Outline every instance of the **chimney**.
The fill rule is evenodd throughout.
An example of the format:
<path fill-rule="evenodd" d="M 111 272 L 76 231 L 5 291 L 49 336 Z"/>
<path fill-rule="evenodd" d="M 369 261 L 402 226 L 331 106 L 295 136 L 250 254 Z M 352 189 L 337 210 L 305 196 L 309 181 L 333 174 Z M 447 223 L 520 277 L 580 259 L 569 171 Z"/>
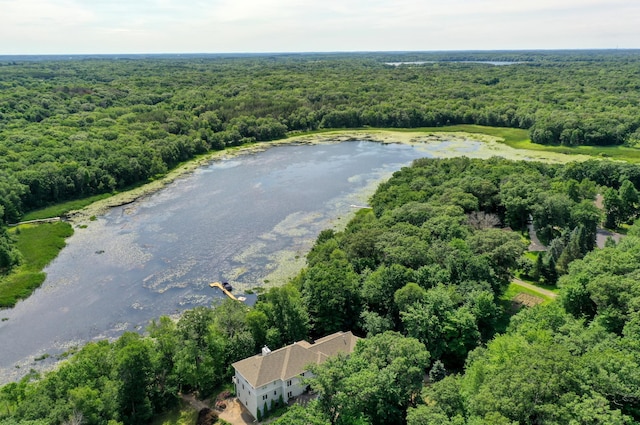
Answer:
<path fill-rule="evenodd" d="M 262 349 L 262 356 L 266 356 L 271 353 L 271 350 L 265 345 Z"/>

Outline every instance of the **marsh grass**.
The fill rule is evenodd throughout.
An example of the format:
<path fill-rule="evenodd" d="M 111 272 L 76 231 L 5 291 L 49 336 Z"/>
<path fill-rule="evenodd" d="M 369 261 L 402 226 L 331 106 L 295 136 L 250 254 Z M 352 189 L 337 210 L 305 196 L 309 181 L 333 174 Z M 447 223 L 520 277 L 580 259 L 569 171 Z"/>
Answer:
<path fill-rule="evenodd" d="M 635 163 L 640 162 L 640 149 L 634 147 L 622 146 L 564 146 L 542 145 L 531 142 L 529 137 L 528 130 L 507 128 L 490 127 L 475 125 L 456 125 L 454 126 L 431 128 L 422 128 L 417 130 L 428 132 L 428 131 L 439 132 L 464 132 L 482 134 L 498 137 L 503 139 L 505 144 L 513 148 L 520 149 L 568 154 L 571 155 L 585 155 L 597 158 L 607 158 L 626 161 Z"/>
<path fill-rule="evenodd" d="M 113 195 L 108 193 L 82 199 L 65 202 L 41 209 L 30 212 L 24 215 L 22 221 L 36 220 L 62 216 L 71 211 L 78 210 L 83 208 L 97 201 L 111 197 Z"/>
<path fill-rule="evenodd" d="M 597 158 L 607 158 L 635 163 L 640 162 L 640 148 L 625 146 L 564 146 L 542 145 L 531 142 L 528 130 L 522 129 L 495 127 L 467 124 L 469 125 L 456 125 L 441 127 L 404 128 L 390 128 L 378 129 L 368 128 L 352 129 L 359 131 L 365 131 L 373 133 L 380 131 L 384 131 L 400 133 L 442 133 L 459 132 L 473 134 L 481 134 L 500 138 L 504 144 L 513 148 L 533 151 L 558 153 L 572 155 L 585 155 Z M 338 130 L 323 129 L 309 132 L 295 134 L 295 136 L 312 134 L 334 133 Z"/>
<path fill-rule="evenodd" d="M 483 134 L 504 139 L 504 143 L 513 147 L 512 144 L 522 143 L 529 141 L 528 130 L 509 128 L 491 127 L 476 125 L 452 125 L 454 126 L 438 127 L 427 127 L 412 129 L 392 129 L 396 131 L 416 132 L 415 131 L 427 133 L 439 133 L 458 132 L 474 134 Z"/>
<path fill-rule="evenodd" d="M 531 143 L 527 130 L 508 128 L 489 127 L 476 125 L 452 125 L 454 126 L 397 129 L 372 128 L 352 129 L 323 129 L 310 132 L 298 132 L 290 134 L 285 140 L 262 143 L 260 147 L 280 143 L 294 142 L 298 139 L 303 140 L 305 135 L 327 134 L 328 138 L 357 134 L 362 131 L 369 135 L 384 135 L 383 139 L 405 134 L 408 140 L 417 134 L 448 133 L 461 133 L 486 135 L 497 138 L 503 143 L 511 148 L 555 153 L 588 155 L 594 157 L 606 157 L 640 163 L 640 149 L 621 146 L 609 147 L 582 146 L 576 147 L 548 146 Z M 57 227 L 53 224 L 37 226 L 37 230 L 22 226 L 13 231 L 19 242 L 19 248 L 24 258 L 23 264 L 11 274 L 0 278 L 0 306 L 13 306 L 18 299 L 26 297 L 44 281 L 44 275 L 41 271 L 58 253 L 64 246 L 64 238 L 72 233 L 71 226 L 59 222 Z M 89 205 L 96 206 L 97 211 L 102 211 L 99 206 L 115 194 L 104 194 L 67 202 L 25 214 L 24 221 L 62 216 L 68 212 L 81 210 Z M 252 148 L 247 146 L 241 146 L 236 148 L 219 151 L 205 155 L 187 163 L 178 164 L 173 170 L 169 171 L 164 179 L 152 183 L 153 187 L 147 188 L 141 184 L 139 189 L 151 190 L 155 187 L 159 188 L 179 175 L 217 157 Z M 128 192 L 124 190 L 117 195 L 128 195 L 114 204 L 121 204 L 130 198 L 134 199 L 141 195 L 134 191 Z M 86 215 L 90 221 L 95 220 L 95 210 Z M 253 288 L 258 294 L 260 289 Z M 38 236 L 32 237 L 33 232 Z"/>
<path fill-rule="evenodd" d="M 9 274 L 4 276 L 0 277 L 0 307 L 13 307 L 19 299 L 26 298 L 43 283 L 46 276 L 42 271 L 46 265 L 56 257 L 61 249 L 66 245 L 65 239 L 73 234 L 73 229 L 68 223 L 62 222 L 33 225 L 22 225 L 12 228 L 10 232 L 16 241 L 16 245 L 22 256 L 22 263 Z"/>

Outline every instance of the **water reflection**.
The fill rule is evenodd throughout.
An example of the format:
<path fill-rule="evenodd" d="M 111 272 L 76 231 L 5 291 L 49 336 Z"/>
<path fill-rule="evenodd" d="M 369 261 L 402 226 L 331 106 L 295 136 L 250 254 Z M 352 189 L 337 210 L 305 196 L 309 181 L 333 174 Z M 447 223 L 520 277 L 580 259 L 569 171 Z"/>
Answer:
<path fill-rule="evenodd" d="M 219 293 L 207 285 L 212 281 L 227 280 L 239 291 L 285 279 L 303 265 L 304 254 L 320 231 L 347 218 L 352 211 L 349 205 L 364 203 L 379 181 L 416 158 L 429 155 L 427 147 L 367 142 L 345 142 L 337 144 L 281 146 L 262 152 L 214 162 L 176 181 L 159 192 L 125 206 L 114 208 L 85 228 L 77 228 L 68 245 L 47 269 L 47 279 L 41 288 L 13 309 L 1 311 L 0 336 L 0 382 L 15 379 L 43 362 L 34 363 L 34 358 L 45 353 L 53 355 L 90 340 L 115 337 L 126 330 L 142 330 L 150 320 L 161 315 L 171 315 L 199 305 L 210 305 Z"/>

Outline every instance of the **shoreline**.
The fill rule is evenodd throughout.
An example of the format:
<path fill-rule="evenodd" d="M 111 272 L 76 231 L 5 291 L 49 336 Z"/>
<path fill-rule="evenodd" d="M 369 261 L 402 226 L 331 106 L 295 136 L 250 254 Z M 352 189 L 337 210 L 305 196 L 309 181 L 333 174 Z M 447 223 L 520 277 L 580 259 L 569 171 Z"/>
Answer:
<path fill-rule="evenodd" d="M 74 225 L 86 224 L 92 217 L 104 214 L 108 209 L 132 203 L 145 196 L 151 195 L 177 179 L 192 172 L 214 161 L 232 158 L 242 155 L 251 154 L 264 151 L 272 147 L 293 144 L 306 144 L 339 143 L 350 141 L 367 141 L 390 144 L 397 143 L 414 145 L 428 143 L 440 143 L 454 139 L 459 142 L 471 140 L 501 147 L 492 146 L 496 152 L 489 156 L 498 156 L 506 150 L 511 150 L 520 155 L 522 160 L 535 160 L 551 162 L 566 162 L 584 160 L 592 157 L 580 154 L 571 155 L 569 154 L 513 148 L 505 144 L 503 138 L 480 133 L 456 132 L 435 132 L 379 130 L 338 130 L 311 134 L 296 135 L 272 141 L 260 142 L 209 153 L 189 161 L 175 168 L 159 179 L 130 190 L 116 194 L 106 199 L 97 201 L 79 210 L 70 211 L 65 215 L 64 219 Z M 450 156 L 461 156 L 457 153 Z"/>
<path fill-rule="evenodd" d="M 64 219 L 74 225 L 86 224 L 90 217 L 104 214 L 108 209 L 132 203 L 145 196 L 151 195 L 177 179 L 192 172 L 216 160 L 223 160 L 239 156 L 261 152 L 273 147 L 291 144 L 305 144 L 338 143 L 349 141 L 364 140 L 383 143 L 410 143 L 410 140 L 398 140 L 402 138 L 387 134 L 382 137 L 376 137 L 374 132 L 342 131 L 305 135 L 300 135 L 272 141 L 259 142 L 209 153 L 184 163 L 170 171 L 166 175 L 159 179 L 130 190 L 116 194 L 105 199 L 97 201 L 79 210 L 74 210 L 66 213 Z"/>
<path fill-rule="evenodd" d="M 549 162 L 578 160 L 578 156 L 573 156 L 564 154 L 544 153 L 534 159 L 531 151 L 512 148 L 502 142 L 503 138 L 477 133 L 455 132 L 436 132 L 372 130 L 374 131 L 351 130 L 349 131 L 334 131 L 294 136 L 269 142 L 260 142 L 208 153 L 184 163 L 157 180 L 138 187 L 95 202 L 81 209 L 68 213 L 66 220 L 74 227 L 90 223 L 96 216 L 101 215 L 111 208 L 133 203 L 162 189 L 177 179 L 213 162 L 262 152 L 272 147 L 288 145 L 304 145 L 335 144 L 350 141 L 364 141 L 388 144 L 425 145 L 433 143 L 438 156 L 447 157 L 459 156 L 468 154 L 475 157 L 510 156 L 517 154 L 517 158 L 545 160 Z M 306 252 L 289 250 L 273 260 L 276 266 L 265 275 L 263 281 L 257 285 L 265 289 L 286 281 L 304 267 L 306 260 Z M 349 220 L 347 216 L 336 218 L 331 224 L 331 228 L 338 228 L 346 225 Z M 473 149 L 461 152 L 455 148 L 471 146 L 473 141 Z M 372 185 L 371 192 L 376 189 Z"/>

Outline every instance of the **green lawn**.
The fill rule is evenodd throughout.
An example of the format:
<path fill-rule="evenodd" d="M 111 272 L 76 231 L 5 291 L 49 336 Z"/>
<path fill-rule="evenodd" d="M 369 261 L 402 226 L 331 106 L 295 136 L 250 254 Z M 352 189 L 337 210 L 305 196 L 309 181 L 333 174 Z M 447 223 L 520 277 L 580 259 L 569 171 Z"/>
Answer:
<path fill-rule="evenodd" d="M 538 297 L 544 300 L 542 304 L 547 304 L 553 301 L 553 299 L 524 287 L 516 283 L 511 283 L 504 294 L 500 298 L 499 303 L 503 309 L 502 315 L 498 319 L 496 325 L 496 333 L 505 333 L 511 317 L 517 312 L 513 310 L 513 305 L 512 303 L 514 299 L 518 294 L 523 293 Z M 537 285 L 542 287 L 541 285 Z"/>
<path fill-rule="evenodd" d="M 28 297 L 45 280 L 45 275 L 41 270 L 56 257 L 61 249 L 66 245 L 65 239 L 73 234 L 73 229 L 68 223 L 62 222 L 33 225 L 21 225 L 13 228 L 9 231 L 16 240 L 16 245 L 22 256 L 22 263 L 9 274 L 0 278 L 0 307 L 12 307 L 20 299 Z"/>
<path fill-rule="evenodd" d="M 553 301 L 553 299 L 543 294 L 534 291 L 528 288 L 523 287 L 517 283 L 511 283 L 508 288 L 506 292 L 502 295 L 501 299 L 507 301 L 512 301 L 516 295 L 520 293 L 524 293 L 530 295 L 538 297 L 544 300 L 543 304 Z M 557 288 L 546 287 L 541 285 L 537 285 L 544 289 L 548 289 L 556 292 Z"/>

